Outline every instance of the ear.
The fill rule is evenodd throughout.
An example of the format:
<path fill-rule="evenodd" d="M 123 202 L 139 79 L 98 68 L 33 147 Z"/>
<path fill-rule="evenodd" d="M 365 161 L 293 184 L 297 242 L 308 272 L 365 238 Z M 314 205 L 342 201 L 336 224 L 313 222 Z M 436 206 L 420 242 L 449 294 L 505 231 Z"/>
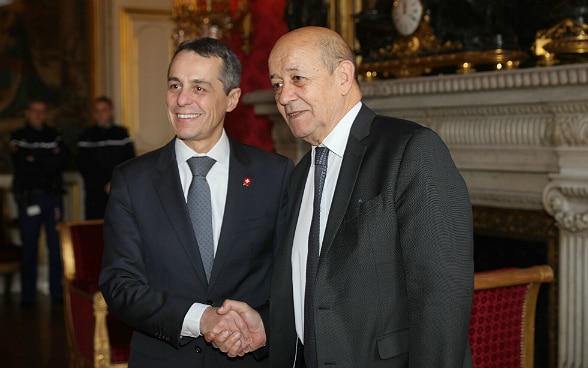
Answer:
<path fill-rule="evenodd" d="M 338 82 L 341 94 L 343 95 L 347 95 L 351 89 L 352 86 L 355 80 L 355 68 L 352 62 L 348 60 L 343 60 L 337 67 L 336 73 L 337 71 L 339 78 Z"/>
<path fill-rule="evenodd" d="M 226 112 L 230 112 L 234 110 L 237 106 L 241 95 L 241 89 L 239 88 L 234 88 L 229 92 L 228 97 L 228 102 Z"/>

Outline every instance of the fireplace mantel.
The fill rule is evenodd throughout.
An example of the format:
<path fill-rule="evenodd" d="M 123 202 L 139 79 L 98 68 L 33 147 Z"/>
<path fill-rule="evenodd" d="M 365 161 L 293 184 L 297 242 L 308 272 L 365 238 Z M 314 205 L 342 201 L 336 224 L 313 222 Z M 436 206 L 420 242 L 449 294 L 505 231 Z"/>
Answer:
<path fill-rule="evenodd" d="M 558 367 L 588 367 L 588 298 L 588 64 L 572 64 L 558 66 L 467 74 L 362 82 L 363 101 L 377 113 L 409 119 L 429 127 L 436 131 L 446 143 L 468 186 L 473 205 L 509 209 L 544 210 L 553 217 L 559 228 L 558 252 L 559 260 L 557 280 L 559 293 L 558 324 Z M 269 116 L 274 123 L 273 134 L 277 151 L 297 160 L 309 149 L 305 143 L 292 137 L 275 106 L 272 90 L 250 92 L 244 99 L 245 103 L 254 105 L 256 114 Z"/>

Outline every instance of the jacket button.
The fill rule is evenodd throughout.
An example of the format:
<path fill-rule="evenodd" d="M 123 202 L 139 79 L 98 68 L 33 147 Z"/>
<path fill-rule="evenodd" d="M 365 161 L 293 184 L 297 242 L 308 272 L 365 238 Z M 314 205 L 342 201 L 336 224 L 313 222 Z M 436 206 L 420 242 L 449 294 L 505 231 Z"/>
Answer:
<path fill-rule="evenodd" d="M 200 346 L 196 346 L 195 349 L 196 353 L 200 353 L 202 352 L 202 348 Z"/>

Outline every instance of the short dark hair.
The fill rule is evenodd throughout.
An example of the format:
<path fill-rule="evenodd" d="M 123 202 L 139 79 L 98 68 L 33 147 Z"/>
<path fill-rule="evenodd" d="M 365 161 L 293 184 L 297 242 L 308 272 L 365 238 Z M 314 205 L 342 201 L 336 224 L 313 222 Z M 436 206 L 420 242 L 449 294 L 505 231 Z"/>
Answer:
<path fill-rule="evenodd" d="M 176 49 L 168 67 L 168 77 L 170 70 L 171 64 L 178 53 L 185 50 L 194 52 L 205 58 L 216 57 L 220 58 L 222 62 L 221 69 L 219 73 L 219 80 L 223 83 L 225 95 L 228 95 L 231 90 L 240 86 L 242 69 L 241 64 L 237 56 L 230 47 L 217 39 L 209 38 L 199 38 L 182 42 Z"/>
<path fill-rule="evenodd" d="M 28 109 L 34 104 L 39 103 L 43 104 L 47 107 L 49 107 L 49 104 L 47 100 L 42 98 L 34 97 L 30 98 L 29 98 L 27 102 L 26 109 Z"/>
<path fill-rule="evenodd" d="M 100 103 L 98 102 L 106 103 L 111 109 L 113 108 L 113 104 L 112 100 L 108 97 L 104 95 L 100 95 L 102 96 L 99 96 L 94 99 L 94 103 Z"/>

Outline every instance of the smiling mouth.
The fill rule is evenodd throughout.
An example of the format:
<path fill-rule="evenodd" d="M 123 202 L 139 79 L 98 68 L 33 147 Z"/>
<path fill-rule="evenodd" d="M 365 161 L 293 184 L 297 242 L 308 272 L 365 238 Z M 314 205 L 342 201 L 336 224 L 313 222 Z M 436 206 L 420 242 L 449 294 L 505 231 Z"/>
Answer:
<path fill-rule="evenodd" d="M 200 114 L 195 114 L 197 113 L 189 114 L 181 114 L 179 113 L 177 114 L 178 118 L 183 119 L 189 119 L 196 118 L 202 115 Z"/>
<path fill-rule="evenodd" d="M 303 112 L 299 111 L 295 111 L 297 112 L 288 113 L 285 115 L 289 118 L 295 118 Z"/>

